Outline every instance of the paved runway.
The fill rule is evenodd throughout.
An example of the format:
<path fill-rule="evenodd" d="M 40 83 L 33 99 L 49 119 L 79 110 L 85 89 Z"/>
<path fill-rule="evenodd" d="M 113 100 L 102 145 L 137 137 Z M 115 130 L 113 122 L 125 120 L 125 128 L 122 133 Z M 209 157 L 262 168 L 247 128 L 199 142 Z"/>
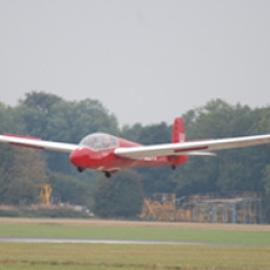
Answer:
<path fill-rule="evenodd" d="M 129 245 L 205 245 L 204 243 L 196 242 L 192 242 L 170 241 L 151 241 L 129 240 L 110 240 L 88 239 L 79 239 L 57 238 L 19 238 L 7 237 L 4 237 L 0 238 L 0 243 L 41 243 L 62 244 L 102 244 Z"/>

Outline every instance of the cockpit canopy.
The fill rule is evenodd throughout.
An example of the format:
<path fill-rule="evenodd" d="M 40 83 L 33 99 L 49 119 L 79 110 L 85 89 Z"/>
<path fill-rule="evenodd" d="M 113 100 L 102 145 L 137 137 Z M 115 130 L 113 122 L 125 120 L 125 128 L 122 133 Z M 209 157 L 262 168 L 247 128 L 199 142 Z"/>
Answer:
<path fill-rule="evenodd" d="M 83 138 L 80 143 L 81 146 L 85 146 L 93 150 L 97 150 L 95 151 L 109 149 L 118 147 L 119 146 L 118 139 L 115 137 L 111 135 L 103 133 L 93 133 L 95 134 L 91 134 Z"/>

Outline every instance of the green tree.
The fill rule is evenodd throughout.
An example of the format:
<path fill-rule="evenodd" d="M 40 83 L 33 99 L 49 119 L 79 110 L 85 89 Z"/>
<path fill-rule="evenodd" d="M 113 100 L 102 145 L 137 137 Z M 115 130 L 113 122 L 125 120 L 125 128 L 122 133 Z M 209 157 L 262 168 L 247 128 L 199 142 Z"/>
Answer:
<path fill-rule="evenodd" d="M 49 182 L 52 187 L 53 191 L 53 198 L 54 202 L 58 202 L 69 203 L 77 205 L 87 206 L 91 210 L 93 207 L 93 199 L 94 193 L 96 186 L 96 180 L 89 181 L 84 181 L 81 179 L 72 175 L 68 175 L 63 173 L 57 172 L 49 172 Z"/>
<path fill-rule="evenodd" d="M 195 194 L 212 193 L 217 191 L 216 183 L 219 173 L 219 159 L 215 157 L 190 157 L 188 162 L 180 167 L 171 174 L 170 178 L 172 179 L 171 181 L 175 182 L 175 187 L 174 191 L 180 196 Z"/>
<path fill-rule="evenodd" d="M 130 172 L 121 172 L 109 179 L 103 179 L 100 184 L 95 194 L 94 201 L 95 199 L 94 213 L 101 217 L 122 217 L 129 218 L 136 217 L 141 211 L 143 203 L 143 194 L 141 182 L 140 177 L 137 173 L 129 171 Z"/>
<path fill-rule="evenodd" d="M 20 100 L 20 104 L 17 108 L 21 116 L 21 119 L 24 123 L 25 128 L 25 132 L 34 136 L 45 138 L 47 139 L 48 137 L 47 127 L 48 123 L 48 119 L 53 118 L 52 110 L 55 105 L 63 101 L 61 98 L 55 95 L 42 92 L 33 91 L 26 94 L 24 99 Z"/>
<path fill-rule="evenodd" d="M 264 186 L 263 201 L 262 199 L 263 205 L 263 211 L 264 221 L 268 223 L 270 223 L 270 165 L 268 165 L 265 167 L 263 180 Z"/>
<path fill-rule="evenodd" d="M 39 201 L 39 196 L 40 192 L 41 184 L 46 183 L 48 181 L 46 169 L 46 164 L 39 151 L 19 148 L 14 150 L 13 160 L 9 167 L 8 171 L 4 177 L 5 181 L 5 187 L 2 194 L 2 198 L 5 203 L 16 204 L 29 204 L 34 203 Z"/>

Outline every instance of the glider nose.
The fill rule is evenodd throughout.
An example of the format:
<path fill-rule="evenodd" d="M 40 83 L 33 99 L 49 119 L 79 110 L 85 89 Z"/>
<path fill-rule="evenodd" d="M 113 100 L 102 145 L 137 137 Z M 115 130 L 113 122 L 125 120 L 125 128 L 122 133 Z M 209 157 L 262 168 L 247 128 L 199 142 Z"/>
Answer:
<path fill-rule="evenodd" d="M 92 151 L 92 150 L 86 147 L 81 147 L 72 151 L 69 157 L 70 160 L 73 165 L 78 168 L 83 169 L 89 168 L 94 169 L 99 167 L 102 166 L 102 163 L 104 156 L 102 153 L 96 151 Z"/>
<path fill-rule="evenodd" d="M 88 153 L 87 149 L 83 148 L 79 148 L 71 152 L 69 158 L 72 164 L 73 164 L 77 167 L 85 167 L 85 163 L 87 162 L 88 154 Z"/>

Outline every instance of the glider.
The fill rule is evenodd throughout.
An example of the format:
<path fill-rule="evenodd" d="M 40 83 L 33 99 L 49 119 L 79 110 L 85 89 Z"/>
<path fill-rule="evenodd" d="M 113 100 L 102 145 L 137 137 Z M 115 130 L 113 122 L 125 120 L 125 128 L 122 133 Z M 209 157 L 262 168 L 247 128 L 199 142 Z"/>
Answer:
<path fill-rule="evenodd" d="M 186 141 L 184 127 L 184 120 L 179 117 L 175 119 L 172 130 L 172 143 L 151 145 L 145 146 L 128 140 L 103 133 L 97 133 L 91 134 L 83 138 L 79 144 L 73 144 L 58 142 L 47 141 L 29 137 L 24 137 L 8 134 L 4 135 L 0 135 L 0 143 L 7 143 L 13 145 L 33 148 L 38 149 L 44 149 L 61 152 L 69 153 L 69 158 L 72 164 L 81 172 L 86 169 L 91 169 L 103 171 L 108 178 L 112 173 L 124 169 L 145 166 L 143 167 L 160 166 L 169 166 L 174 169 L 178 166 L 188 161 L 188 157 L 192 155 L 213 155 L 215 151 L 227 149 L 247 147 L 257 145 L 270 143 L 270 134 L 262 135 L 229 138 L 194 141 Z"/>

